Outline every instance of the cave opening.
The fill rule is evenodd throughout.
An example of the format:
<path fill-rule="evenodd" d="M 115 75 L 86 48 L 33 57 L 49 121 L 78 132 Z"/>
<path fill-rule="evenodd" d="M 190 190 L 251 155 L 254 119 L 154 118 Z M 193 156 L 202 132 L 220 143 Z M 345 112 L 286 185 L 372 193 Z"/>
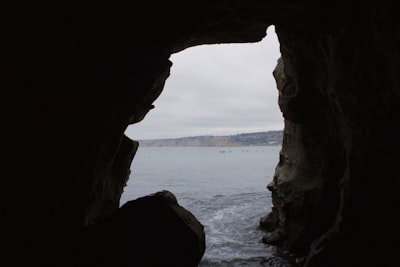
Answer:
<path fill-rule="evenodd" d="M 136 139 L 143 139 L 138 132 L 157 112 L 161 111 L 161 102 L 149 113 L 144 122 L 134 126 L 133 140 L 123 136 L 128 124 L 140 122 L 158 96 L 170 69 L 168 58 L 170 53 L 190 46 L 203 44 L 253 42 L 261 39 L 268 24 L 274 24 L 279 35 L 282 57 L 279 102 L 285 118 L 284 143 L 280 152 L 282 159 L 275 170 L 274 183 L 270 184 L 279 224 L 275 231 L 284 233 L 281 247 L 299 257 L 301 265 L 308 266 L 393 266 L 397 261 L 397 249 L 400 238 L 398 212 L 398 166 L 400 149 L 398 119 L 400 115 L 400 30 L 398 17 L 399 6 L 390 1 L 353 2 L 343 5 L 343 1 L 331 1 L 323 4 L 319 1 L 195 1 L 194 6 L 175 1 L 143 2 L 133 5 L 48 6 L 38 5 L 10 7 L 7 11 L 4 62 L 5 93 L 8 105 L 4 105 L 4 157 L 2 214 L 3 261 L 16 265 L 60 266 L 154 266 L 147 259 L 161 259 L 166 262 L 155 266 L 198 266 L 193 264 L 173 264 L 182 259 L 182 246 L 172 247 L 158 221 L 139 217 L 134 209 L 131 222 L 156 222 L 145 229 L 138 227 L 129 236 L 125 233 L 133 227 L 119 217 L 127 210 L 119 209 L 120 199 L 137 147 Z M 139 159 L 142 154 L 140 150 L 134 161 L 131 182 L 141 181 Z M 209 101 L 198 108 L 211 111 L 213 106 L 222 104 Z M 172 122 L 166 115 L 164 129 L 174 129 Z M 145 130 L 147 139 L 161 130 Z M 197 207 L 204 200 L 193 194 Z M 176 158 L 167 152 L 164 162 Z M 170 246 L 169 252 L 179 252 L 170 257 L 164 251 Z M 138 263 L 144 253 L 147 257 L 144 264 Z M 224 189 L 234 183 L 225 180 Z M 216 152 L 223 157 L 234 154 Z M 159 100 L 167 96 L 167 87 Z M 225 197 L 220 193 L 214 202 Z M 242 102 L 238 107 L 250 106 Z M 153 210 L 149 205 L 144 212 Z M 201 126 L 197 119 L 193 124 Z"/>
<path fill-rule="evenodd" d="M 141 123 L 128 127 L 125 134 L 132 139 L 139 140 L 139 148 L 131 167 L 132 172 L 121 199 L 121 205 L 130 200 L 164 190 L 170 191 L 177 197 L 179 204 L 191 211 L 205 227 L 207 247 L 202 264 L 224 261 L 241 261 L 257 263 L 262 256 L 267 257 L 272 255 L 272 248 L 261 243 L 262 233 L 258 226 L 259 219 L 271 210 L 270 194 L 265 188 L 271 181 L 278 161 L 282 138 L 283 120 L 278 104 L 278 91 L 272 73 L 280 56 L 279 43 L 273 26 L 269 26 L 266 37 L 258 43 L 205 45 L 189 48 L 171 56 L 172 66 L 171 75 L 167 80 L 162 94 L 154 103 L 155 107 Z"/>

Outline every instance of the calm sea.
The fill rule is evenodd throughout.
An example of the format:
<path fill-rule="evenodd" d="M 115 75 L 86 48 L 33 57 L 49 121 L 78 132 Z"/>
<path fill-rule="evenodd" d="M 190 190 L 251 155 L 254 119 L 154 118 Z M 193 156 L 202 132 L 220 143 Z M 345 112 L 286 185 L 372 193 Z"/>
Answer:
<path fill-rule="evenodd" d="M 257 229 L 259 219 L 271 210 L 271 196 L 266 186 L 272 179 L 279 156 L 280 146 L 264 146 L 262 147 L 140 147 L 132 164 L 132 171 L 130 179 L 121 200 L 121 205 L 127 201 L 162 190 L 168 190 L 174 193 L 180 205 L 191 211 L 205 227 L 206 237 L 206 252 L 199 266 L 290 266 L 285 260 L 276 256 L 274 248 L 261 242 L 263 232 Z"/>

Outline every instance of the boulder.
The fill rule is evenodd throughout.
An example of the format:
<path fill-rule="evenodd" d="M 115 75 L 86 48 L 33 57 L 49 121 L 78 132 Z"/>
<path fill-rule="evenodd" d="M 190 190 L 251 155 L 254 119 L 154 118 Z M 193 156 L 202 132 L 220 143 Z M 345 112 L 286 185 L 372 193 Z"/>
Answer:
<path fill-rule="evenodd" d="M 188 267 L 197 266 L 205 251 L 205 240 L 204 227 L 193 214 L 178 204 L 176 197 L 170 191 L 162 191 L 126 203 L 116 212 L 108 218 L 88 227 L 87 241 L 82 253 L 91 265 L 95 262 L 94 266 L 138 266 L 142 267 L 151 266 L 183 266 Z"/>

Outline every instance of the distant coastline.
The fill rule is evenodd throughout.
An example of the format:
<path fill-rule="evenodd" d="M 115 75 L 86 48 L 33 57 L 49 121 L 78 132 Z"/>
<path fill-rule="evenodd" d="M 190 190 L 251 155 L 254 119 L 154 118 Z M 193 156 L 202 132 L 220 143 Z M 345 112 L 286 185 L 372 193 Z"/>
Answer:
<path fill-rule="evenodd" d="M 169 139 L 161 139 L 139 140 L 140 146 L 145 147 L 182 147 L 186 146 L 199 147 L 211 147 L 216 146 L 220 147 L 229 146 L 264 146 L 281 145 L 282 143 L 283 133 L 282 129 L 277 131 L 258 132 L 252 133 L 245 133 L 233 135 L 221 136 L 214 136 L 210 135 L 200 136 L 192 136 L 179 138 Z"/>

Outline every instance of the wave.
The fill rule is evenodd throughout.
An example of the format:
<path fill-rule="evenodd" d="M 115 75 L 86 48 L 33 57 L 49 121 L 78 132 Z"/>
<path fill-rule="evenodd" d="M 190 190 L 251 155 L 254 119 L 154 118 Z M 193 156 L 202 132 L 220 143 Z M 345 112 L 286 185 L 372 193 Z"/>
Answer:
<path fill-rule="evenodd" d="M 296 265 L 290 261 L 284 258 L 280 257 L 273 256 L 268 258 L 262 257 L 243 258 L 223 259 L 215 259 L 205 258 L 200 262 L 199 267 L 295 267 Z"/>

